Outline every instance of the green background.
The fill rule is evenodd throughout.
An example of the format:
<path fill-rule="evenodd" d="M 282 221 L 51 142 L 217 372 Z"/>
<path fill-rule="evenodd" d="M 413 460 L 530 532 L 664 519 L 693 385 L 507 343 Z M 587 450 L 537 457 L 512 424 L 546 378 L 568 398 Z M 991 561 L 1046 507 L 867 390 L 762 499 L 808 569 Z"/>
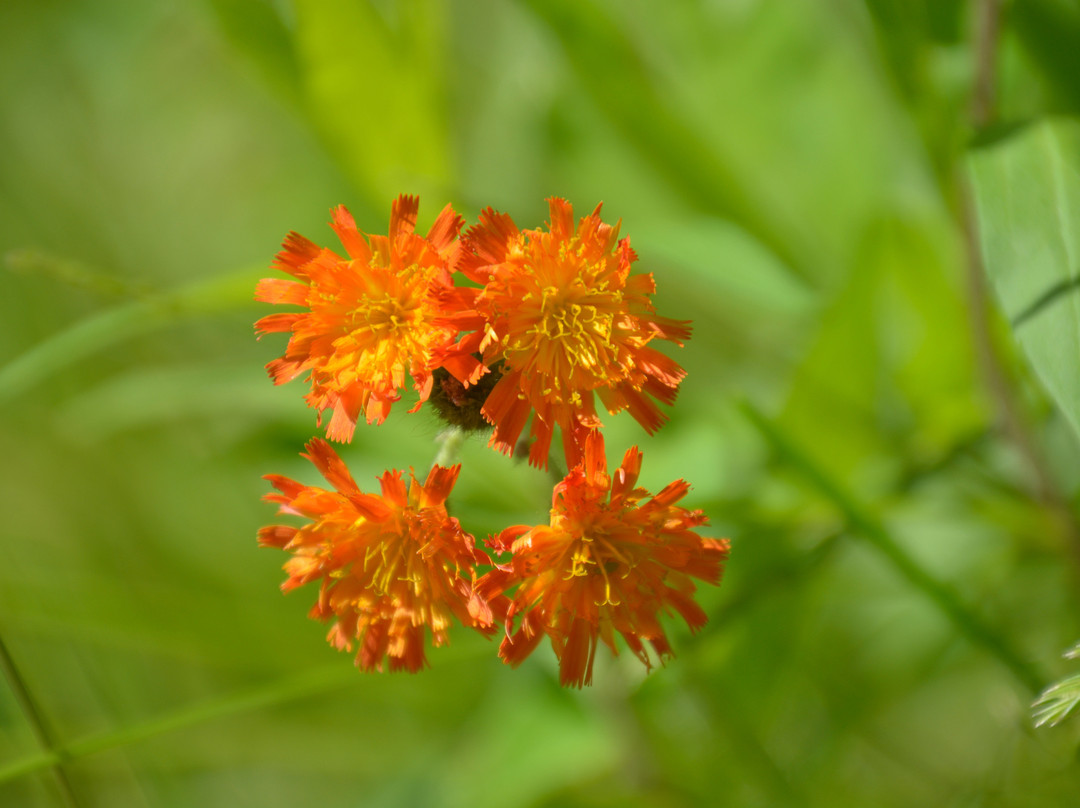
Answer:
<path fill-rule="evenodd" d="M 0 804 L 16 806 L 913 806 L 1073 806 L 1080 791 L 1080 719 L 1035 729 L 1029 707 L 1040 689 L 1078 668 L 1060 655 L 1080 638 L 1079 418 L 1080 303 L 1068 297 L 1080 268 L 1080 63 L 1080 2 L 1015 0 L 999 9 L 1000 36 L 979 68 L 979 4 L 947 0 L 725 0 L 655 3 L 638 0 L 190 0 L 13 0 L 0 5 L 0 579 L 0 635 L 17 671 L 0 688 Z M 631 655 L 601 656 L 592 689 L 563 691 L 546 645 L 515 671 L 500 664 L 494 643 L 460 629 L 420 675 L 360 675 L 305 616 L 314 592 L 279 593 L 284 553 L 256 548 L 255 530 L 275 520 L 263 473 L 320 482 L 298 452 L 316 430 L 299 382 L 274 388 L 261 367 L 285 348 L 281 334 L 254 341 L 252 291 L 289 229 L 334 247 L 328 209 L 345 203 L 364 230 L 383 233 L 396 195 L 420 193 L 422 229 L 448 201 L 471 221 L 485 205 L 511 213 L 522 228 L 542 225 L 551 194 L 618 220 L 656 282 L 659 313 L 696 322 L 685 349 L 662 347 L 689 370 L 669 424 L 651 439 L 627 416 L 605 419 L 610 460 L 636 442 L 644 452 L 643 484 L 654 492 L 679 476 L 734 550 L 723 586 L 699 590 L 711 622 L 696 635 L 668 621 L 677 659 L 648 675 Z M 551 480 L 472 441 L 465 445 L 453 509 L 477 536 L 547 518 Z M 383 427 L 362 427 L 342 454 L 363 487 L 388 468 L 426 468 L 437 450 L 435 417 L 399 406 Z M 992 111 L 973 114 L 970 98 L 981 77 L 997 90 Z M 18 679 L 35 702 L 34 719 L 20 703 Z"/>

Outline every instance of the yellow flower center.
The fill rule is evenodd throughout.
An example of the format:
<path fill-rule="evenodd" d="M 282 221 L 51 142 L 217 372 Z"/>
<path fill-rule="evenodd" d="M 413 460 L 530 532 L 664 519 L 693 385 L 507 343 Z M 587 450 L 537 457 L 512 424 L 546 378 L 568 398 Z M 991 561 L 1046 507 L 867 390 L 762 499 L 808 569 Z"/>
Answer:
<path fill-rule="evenodd" d="M 431 327 L 431 303 L 428 298 L 431 270 L 414 264 L 395 274 L 387 270 L 375 270 L 371 273 L 368 293 L 355 297 L 349 309 L 341 313 L 341 334 L 334 342 L 334 354 L 326 364 L 326 369 L 340 383 L 359 381 L 372 388 L 401 387 L 405 370 L 422 365 L 427 361 L 437 331 Z"/>
<path fill-rule="evenodd" d="M 382 526 L 378 541 L 367 547 L 362 557 L 353 564 L 351 574 L 378 600 L 389 599 L 395 609 L 407 614 L 412 625 L 429 625 L 434 632 L 444 631 L 451 623 L 450 613 L 444 604 L 432 600 L 430 586 L 431 576 L 438 573 L 425 563 L 418 551 L 416 535 L 422 528 L 418 516 L 406 511 Z"/>
<path fill-rule="evenodd" d="M 394 276 L 390 270 L 377 270 L 375 277 L 385 287 L 381 294 L 373 293 L 360 297 L 347 319 L 347 326 L 355 340 L 382 340 L 390 338 L 412 338 L 413 334 L 424 322 L 430 273 L 414 263 Z"/>
<path fill-rule="evenodd" d="M 567 288 L 547 286 L 526 293 L 522 301 L 525 327 L 509 334 L 506 343 L 507 356 L 512 365 L 521 366 L 527 372 L 536 372 L 544 376 L 546 396 L 554 391 L 591 389 L 609 382 L 613 374 L 622 374 L 617 365 L 617 347 L 612 339 L 614 314 L 621 306 L 621 295 L 602 288 L 590 289 L 578 279 Z"/>
<path fill-rule="evenodd" d="M 424 316 L 422 303 L 408 294 L 393 295 L 387 293 L 378 298 L 365 297 L 359 306 L 350 313 L 347 323 L 352 338 L 359 342 L 365 340 L 381 340 L 389 338 L 411 338 L 413 330 L 422 323 Z"/>
<path fill-rule="evenodd" d="M 584 534 L 578 538 L 572 539 L 567 548 L 568 559 L 570 563 L 563 580 L 569 581 L 575 578 L 590 578 L 599 576 L 602 580 L 603 598 L 596 601 L 596 605 L 619 605 L 620 602 L 613 593 L 613 574 L 619 572 L 618 578 L 624 579 L 628 577 L 634 565 L 631 560 L 617 550 L 613 543 L 605 534 L 598 532 L 592 535 Z"/>

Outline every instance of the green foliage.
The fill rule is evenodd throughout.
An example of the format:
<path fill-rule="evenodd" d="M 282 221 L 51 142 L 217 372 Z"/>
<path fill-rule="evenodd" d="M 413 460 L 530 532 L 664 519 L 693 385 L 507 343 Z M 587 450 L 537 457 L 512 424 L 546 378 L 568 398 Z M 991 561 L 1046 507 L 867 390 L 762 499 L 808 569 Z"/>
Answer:
<path fill-rule="evenodd" d="M 1080 673 L 1066 678 L 1052 685 L 1044 690 L 1033 704 L 1035 724 L 1039 726 L 1047 725 L 1052 726 L 1056 725 L 1065 719 L 1080 703 Z M 1075 659 L 1080 657 L 1080 644 L 1064 654 L 1066 658 Z"/>
<path fill-rule="evenodd" d="M 0 688 L 0 804 L 24 806 L 617 806 L 1073 806 L 1080 783 L 1075 764 L 1080 678 L 1059 668 L 1058 649 L 1080 632 L 1077 586 L 1080 394 L 1080 128 L 1067 116 L 1079 96 L 1073 0 L 1025 0 L 1006 5 L 995 59 L 998 117 L 968 156 L 971 89 L 977 77 L 975 5 L 954 0 L 743 0 L 690 5 L 617 0 L 209 0 L 197 4 L 102 0 L 91 3 L 0 3 L 0 150 L 0 457 L 0 636 L 15 665 Z M 383 231 L 392 198 L 419 192 L 421 229 L 450 201 L 470 220 L 489 203 L 529 227 L 543 223 L 546 195 L 566 196 L 581 214 L 602 201 L 656 279 L 659 314 L 694 320 L 694 338 L 671 354 L 689 370 L 668 424 L 650 439 L 627 416 L 604 417 L 610 458 L 637 443 L 644 452 L 642 484 L 654 491 L 681 476 L 733 553 L 723 586 L 698 591 L 711 622 L 694 636 L 668 621 L 677 658 L 647 676 L 630 654 L 598 659 L 593 689 L 562 691 L 547 647 L 514 671 L 500 664 L 492 642 L 458 631 L 419 676 L 360 676 L 305 615 L 315 593 L 279 593 L 284 555 L 255 547 L 255 530 L 273 520 L 263 473 L 317 482 L 299 447 L 316 432 L 299 383 L 273 387 L 261 366 L 282 352 L 281 334 L 254 340 L 252 289 L 289 229 L 334 246 L 326 211 L 344 202 L 369 232 Z M 546 518 L 551 480 L 465 437 L 452 511 L 477 537 Z M 380 427 L 362 427 L 342 453 L 362 487 L 388 468 L 426 468 L 439 449 L 437 418 L 399 411 Z M 996 295 L 988 333 L 977 325 L 962 199 L 969 178 L 982 260 Z"/>
<path fill-rule="evenodd" d="M 442 5 L 434 0 L 408 0 L 383 7 L 346 0 L 299 0 L 295 4 L 295 40 L 306 99 L 331 148 L 359 186 L 370 191 L 374 208 L 374 200 L 393 199 L 404 186 L 437 192 L 452 186 L 448 133 L 444 30 Z"/>
<path fill-rule="evenodd" d="M 1080 193 L 1080 124 L 1066 120 L 1044 122 L 975 152 L 971 158 L 972 176 L 987 273 L 995 285 L 1004 313 L 1037 373 L 1075 430 L 1080 431 L 1080 363 L 1066 346 L 1080 345 Z"/>

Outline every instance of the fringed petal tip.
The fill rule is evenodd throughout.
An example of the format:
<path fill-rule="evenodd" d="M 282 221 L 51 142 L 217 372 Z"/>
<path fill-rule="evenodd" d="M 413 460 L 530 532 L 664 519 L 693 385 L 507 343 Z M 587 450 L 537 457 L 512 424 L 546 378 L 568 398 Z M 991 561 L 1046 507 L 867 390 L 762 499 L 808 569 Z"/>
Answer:
<path fill-rule="evenodd" d="M 392 205 L 390 222 L 388 234 L 391 242 L 403 235 L 409 235 L 414 232 L 419 208 L 419 196 L 403 194 L 396 199 Z"/>
<path fill-rule="evenodd" d="M 275 474 L 266 478 L 283 493 L 272 496 L 294 514 L 311 520 L 303 527 L 271 525 L 258 532 L 260 546 L 280 548 L 292 554 L 285 566 L 287 578 L 281 589 L 290 591 L 309 583 L 319 583 L 318 599 L 308 614 L 315 620 L 334 622 L 326 639 L 341 651 L 358 642 L 357 666 L 363 670 L 418 671 L 426 667 L 425 644 L 446 645 L 449 625 L 454 619 L 488 636 L 497 632 L 496 619 L 505 620 L 510 605 L 501 592 L 485 592 L 477 583 L 477 565 L 489 561 L 456 519 L 449 516 L 444 506 L 461 466 L 436 466 L 423 486 L 411 475 L 411 488 L 406 487 L 403 472 L 389 471 L 380 476 L 381 494 L 361 492 L 333 447 L 321 437 L 307 442 L 305 455 L 334 487 L 335 491 L 303 485 Z"/>
<path fill-rule="evenodd" d="M 257 542 L 260 547 L 268 548 L 285 549 L 298 532 L 297 528 L 288 526 L 278 525 L 263 527 L 258 531 L 257 538 Z"/>
<path fill-rule="evenodd" d="M 679 614 L 694 632 L 706 624 L 707 614 L 694 600 L 695 581 L 718 583 L 727 557 L 728 541 L 702 537 L 693 530 L 707 522 L 702 511 L 690 511 L 675 504 L 689 491 L 686 482 L 678 479 L 653 496 L 637 486 L 643 455 L 636 446 L 625 451 L 620 466 L 608 475 L 602 435 L 598 432 L 585 435 L 580 444 L 581 459 L 554 489 L 550 524 L 513 527 L 487 540 L 491 549 L 512 554 L 509 561 L 482 579 L 489 590 L 513 591 L 507 620 L 520 619 L 517 633 L 510 627 L 499 653 L 507 663 L 518 664 L 535 646 L 541 633 L 548 636 L 560 664 L 560 683 L 567 687 L 585 687 L 592 682 L 596 651 L 601 642 L 617 655 L 616 636 L 620 636 L 648 669 L 653 663 L 645 645 L 651 646 L 661 664 L 673 656 L 659 618 Z"/>
<path fill-rule="evenodd" d="M 344 246 L 348 259 L 295 233 L 288 234 L 275 265 L 295 276 L 297 280 L 265 279 L 256 284 L 255 297 L 261 302 L 304 306 L 307 311 L 266 316 L 257 322 L 256 333 L 292 332 L 285 354 L 270 367 L 276 384 L 290 380 L 303 371 L 310 371 L 311 392 L 306 396 L 310 407 L 320 413 L 333 409 L 325 436 L 336 442 L 351 442 L 359 418 L 371 424 L 382 424 L 411 377 L 423 403 L 432 388 L 431 371 L 438 367 L 440 358 L 453 351 L 462 330 L 455 320 L 476 293 L 455 292 L 452 274 L 460 251 L 459 236 L 463 221 L 449 205 L 439 214 L 427 238 L 414 233 L 420 198 L 405 193 L 392 202 L 388 236 L 367 235 L 358 229 L 354 218 L 343 204 L 331 209 L 331 226 Z M 398 323 L 394 329 L 358 327 L 359 322 Z M 469 367 L 469 379 L 475 379 L 476 367 Z"/>
<path fill-rule="evenodd" d="M 277 254 L 272 262 L 271 266 L 299 278 L 303 279 L 307 277 L 304 268 L 318 257 L 323 249 L 305 237 L 294 231 L 290 231 L 282 243 L 282 250 Z"/>
<path fill-rule="evenodd" d="M 484 406 L 484 415 L 496 427 L 491 446 L 505 452 L 516 442 L 533 411 L 531 465 L 546 468 L 546 452 L 555 426 L 562 431 L 567 464 L 572 467 L 585 452 L 578 432 L 602 427 L 594 407 L 596 396 L 613 413 L 627 408 L 649 434 L 655 433 L 669 418 L 656 405 L 672 403 L 686 371 L 648 345 L 655 338 L 683 339 L 690 335 L 688 324 L 654 315 L 650 297 L 655 290 L 651 275 L 630 275 L 630 265 L 636 257 L 627 239 L 618 239 L 620 224 L 608 225 L 601 220 L 602 204 L 576 222 L 572 205 L 561 197 L 548 198 L 550 220 L 546 228 L 519 231 L 509 218 L 487 207 L 463 238 L 466 254 L 462 267 L 467 277 L 485 286 L 471 304 L 485 320 L 481 345 L 484 361 L 504 360 L 506 372 Z"/>

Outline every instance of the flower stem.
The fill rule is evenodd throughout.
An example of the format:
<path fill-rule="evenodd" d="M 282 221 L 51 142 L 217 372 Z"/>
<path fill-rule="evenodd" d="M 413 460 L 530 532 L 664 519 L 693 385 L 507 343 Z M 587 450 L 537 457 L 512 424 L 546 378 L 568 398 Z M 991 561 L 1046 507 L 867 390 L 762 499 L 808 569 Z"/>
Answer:
<path fill-rule="evenodd" d="M 464 431 L 458 426 L 450 426 L 444 430 L 436 437 L 436 441 L 439 445 L 439 449 L 432 463 L 432 467 L 439 465 L 445 467 L 453 465 L 457 458 L 464 443 L 465 435 Z"/>

